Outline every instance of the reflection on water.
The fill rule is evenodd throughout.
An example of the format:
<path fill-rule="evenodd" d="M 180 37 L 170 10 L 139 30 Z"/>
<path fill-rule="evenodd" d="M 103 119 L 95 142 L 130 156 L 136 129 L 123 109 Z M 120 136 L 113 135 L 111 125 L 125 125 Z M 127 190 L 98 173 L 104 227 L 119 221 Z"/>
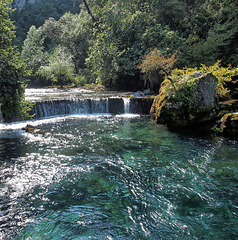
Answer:
<path fill-rule="evenodd" d="M 164 126 L 157 125 L 148 118 L 129 115 L 113 116 L 73 116 L 35 121 L 34 125 L 40 130 L 33 135 L 24 133 L 21 129 L 23 123 L 1 126 L 0 145 L 0 239 L 135 239 L 238 239 L 238 198 L 237 194 L 238 172 L 238 151 L 237 142 L 220 138 L 208 139 L 184 136 L 169 132 Z"/>

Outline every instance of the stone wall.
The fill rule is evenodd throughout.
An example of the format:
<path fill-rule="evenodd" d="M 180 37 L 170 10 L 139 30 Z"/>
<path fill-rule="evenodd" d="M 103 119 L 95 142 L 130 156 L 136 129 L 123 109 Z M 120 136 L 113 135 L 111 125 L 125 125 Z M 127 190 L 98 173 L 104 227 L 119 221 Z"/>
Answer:
<path fill-rule="evenodd" d="M 130 113 L 143 114 L 150 114 L 150 110 L 153 102 L 154 100 L 154 96 L 149 96 L 151 97 L 145 97 L 131 98 L 130 103 Z"/>

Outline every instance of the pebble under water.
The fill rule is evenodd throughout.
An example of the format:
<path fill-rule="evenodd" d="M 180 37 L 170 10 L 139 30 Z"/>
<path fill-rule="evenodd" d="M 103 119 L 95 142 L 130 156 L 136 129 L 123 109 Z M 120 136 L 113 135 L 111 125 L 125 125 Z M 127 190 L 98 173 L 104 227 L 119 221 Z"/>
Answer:
<path fill-rule="evenodd" d="M 33 135 L 22 132 L 17 124 L 4 129 L 0 130 L 0 239 L 33 240 L 121 239 L 229 239 L 238 239 L 238 142 L 219 137 L 211 138 L 205 138 L 196 136 L 182 135 L 168 131 L 165 126 L 155 124 L 149 117 L 131 116 L 74 116 L 37 121 L 32 123 L 40 130 Z"/>

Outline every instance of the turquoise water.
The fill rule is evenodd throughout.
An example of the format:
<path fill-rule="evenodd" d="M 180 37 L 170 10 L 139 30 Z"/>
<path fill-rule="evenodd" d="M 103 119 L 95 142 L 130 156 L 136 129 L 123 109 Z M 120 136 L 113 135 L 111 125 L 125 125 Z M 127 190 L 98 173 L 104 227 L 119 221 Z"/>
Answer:
<path fill-rule="evenodd" d="M 74 116 L 37 121 L 32 123 L 39 129 L 34 135 L 23 133 L 21 123 L 5 127 L 0 133 L 0 239 L 32 240 L 101 239 L 232 239 L 238 239 L 238 142 L 218 137 L 214 138 L 207 138 L 188 135 L 182 135 L 168 131 L 164 126 L 155 124 L 150 118 L 146 117 L 120 115 L 122 116 Z"/>

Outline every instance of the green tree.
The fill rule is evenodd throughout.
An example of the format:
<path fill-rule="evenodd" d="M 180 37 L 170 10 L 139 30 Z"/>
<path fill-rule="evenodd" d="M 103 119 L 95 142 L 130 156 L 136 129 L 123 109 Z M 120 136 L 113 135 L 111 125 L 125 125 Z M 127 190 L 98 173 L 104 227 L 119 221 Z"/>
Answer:
<path fill-rule="evenodd" d="M 218 0 L 207 0 L 202 3 L 202 0 L 200 8 L 197 5 L 193 6 L 192 11 L 195 13 L 193 18 L 192 16 L 190 21 L 194 29 L 194 31 L 190 33 L 189 37 L 187 38 L 182 57 L 180 60 L 181 66 L 198 66 L 202 63 L 208 65 L 212 65 L 218 60 L 222 60 L 222 65 L 227 65 L 231 64 L 235 67 L 238 63 L 238 44 L 237 40 L 238 36 L 238 28 L 237 24 L 238 18 L 238 2 L 235 0 L 228 0 L 224 1 Z"/>
<path fill-rule="evenodd" d="M 33 71 L 38 73 L 39 66 L 50 66 L 44 62 L 45 54 L 54 52 L 60 45 L 69 55 L 74 68 L 73 73 L 80 76 L 86 76 L 89 82 L 96 80 L 106 86 L 130 88 L 143 88 L 144 80 L 140 79 L 139 62 L 153 49 L 157 49 L 163 55 L 171 56 L 177 50 L 179 58 L 176 63 L 176 67 L 190 66 L 195 67 L 201 64 L 212 65 L 220 58 L 224 65 L 228 64 L 237 65 L 238 54 L 237 45 L 238 32 L 237 23 L 237 0 L 231 0 L 144 0 L 94 0 L 86 1 L 80 6 L 81 12 L 77 14 L 67 13 L 59 18 L 62 11 L 57 11 L 66 3 L 62 0 L 48 0 L 48 8 L 43 7 L 46 0 L 37 0 L 38 8 L 33 8 L 24 14 L 18 13 L 19 18 L 25 17 L 23 22 L 30 21 L 29 12 L 42 18 L 39 9 L 43 8 L 46 17 L 48 9 L 53 9 L 59 15 L 50 17 L 39 29 L 31 28 L 24 44 L 31 47 L 24 47 L 22 55 L 29 58 L 28 65 Z M 74 4 L 76 0 L 68 2 Z"/>
<path fill-rule="evenodd" d="M 222 63 L 226 65 L 231 64 L 234 66 L 238 66 L 238 24 L 237 26 L 238 18 L 238 3 L 236 0 L 216 1 L 211 1 L 211 0 L 207 2 L 210 3 L 210 14 L 212 14 L 216 20 L 213 27 L 209 32 L 210 36 L 214 39 L 216 46 L 216 58 L 222 60 Z"/>
<path fill-rule="evenodd" d="M 52 65 L 52 59 L 56 59 L 57 63 L 56 50 L 54 49 L 63 49 L 63 53 L 67 53 L 70 57 L 72 64 L 74 74 L 81 76 L 87 76 L 87 82 L 92 81 L 90 76 L 89 71 L 86 67 L 85 60 L 87 58 L 89 45 L 92 38 L 92 29 L 93 25 L 91 20 L 87 13 L 82 11 L 80 14 L 65 13 L 58 21 L 52 18 L 50 18 L 40 27 L 38 29 L 34 26 L 31 27 L 28 32 L 27 37 L 24 42 L 23 48 L 20 56 L 27 59 L 27 68 L 32 71 L 32 73 L 35 77 L 30 79 L 33 84 L 47 85 L 57 78 L 50 78 L 48 74 L 42 70 L 51 69 L 53 68 L 46 68 L 46 66 Z M 51 63 L 49 65 L 49 55 L 51 55 L 50 59 Z M 50 79 L 52 81 L 47 81 L 46 79 Z M 64 58 L 65 54 L 60 59 Z"/>
<path fill-rule="evenodd" d="M 40 66 L 42 67 L 38 70 L 38 74 L 42 77 L 46 78 L 52 82 L 52 84 L 55 83 L 61 86 L 61 87 L 65 84 L 70 83 L 73 77 L 74 71 L 74 65 L 72 59 L 72 55 L 68 52 L 66 48 L 59 46 L 54 51 L 52 55 L 50 56 L 48 65 L 44 66 Z"/>
<path fill-rule="evenodd" d="M 57 20 L 63 15 L 67 12 L 75 13 L 79 13 L 80 9 L 79 7 L 82 1 L 80 0 L 67 0 L 69 1 L 61 0 L 35 0 L 34 2 L 26 1 L 26 4 L 21 9 L 17 9 L 11 16 L 16 23 L 16 27 L 17 27 L 16 31 L 17 39 L 16 43 L 21 47 L 25 38 L 29 29 L 33 24 L 37 28 L 43 25 L 45 21 L 51 17 Z M 13 6 L 16 7 L 16 5 Z"/>
<path fill-rule="evenodd" d="M 51 40 L 53 46 L 61 45 L 68 49 L 68 50 L 72 56 L 73 61 L 75 66 L 75 72 L 81 74 L 81 71 L 86 68 L 85 59 L 87 58 L 89 45 L 92 38 L 92 23 L 89 17 L 84 11 L 79 14 L 75 14 L 67 13 L 63 16 L 57 21 L 51 18 L 46 21 L 43 26 L 43 31 L 46 37 Z"/>
<path fill-rule="evenodd" d="M 27 37 L 24 42 L 23 49 L 22 47 L 21 57 L 22 59 L 26 59 L 27 67 L 30 71 L 31 70 L 33 75 L 35 75 L 39 68 L 47 62 L 48 58 L 48 54 L 44 50 L 44 45 L 45 37 L 42 32 L 42 28 L 40 26 L 37 30 L 35 26 L 31 26 L 31 27 L 28 32 Z"/>
<path fill-rule="evenodd" d="M 167 54 L 179 49 L 183 40 L 179 35 L 168 27 L 164 27 L 159 23 L 151 12 L 149 6 L 141 1 L 137 0 L 131 2 L 125 1 L 109 1 L 102 7 L 99 5 L 92 7 L 93 11 L 93 14 L 98 21 L 97 27 L 94 28 L 94 40 L 91 47 L 89 49 L 89 56 L 87 60 L 88 65 L 96 76 L 98 81 L 106 85 L 128 87 L 143 87 L 143 81 L 139 81 L 140 75 L 139 70 L 137 67 L 141 58 L 153 48 L 157 48 Z"/>
<path fill-rule="evenodd" d="M 159 89 L 161 84 L 165 78 L 166 76 L 168 79 L 168 76 L 171 72 L 176 61 L 176 56 L 175 52 L 171 57 L 168 57 L 164 55 L 157 49 L 153 49 L 144 57 L 138 67 L 143 75 L 145 83 L 145 85 L 149 87 L 150 89 L 157 90 Z"/>
<path fill-rule="evenodd" d="M 19 53 L 18 49 L 14 46 L 12 42 L 15 37 L 15 28 L 12 21 L 10 19 L 9 15 L 12 11 L 10 6 L 12 2 L 11 0 L 0 1 L 0 101 L 2 110 L 5 120 L 10 120 L 10 119 L 23 117 L 22 114 L 24 106 L 24 82 L 21 77 L 26 73 L 25 68 L 24 62 L 19 60 Z"/>

